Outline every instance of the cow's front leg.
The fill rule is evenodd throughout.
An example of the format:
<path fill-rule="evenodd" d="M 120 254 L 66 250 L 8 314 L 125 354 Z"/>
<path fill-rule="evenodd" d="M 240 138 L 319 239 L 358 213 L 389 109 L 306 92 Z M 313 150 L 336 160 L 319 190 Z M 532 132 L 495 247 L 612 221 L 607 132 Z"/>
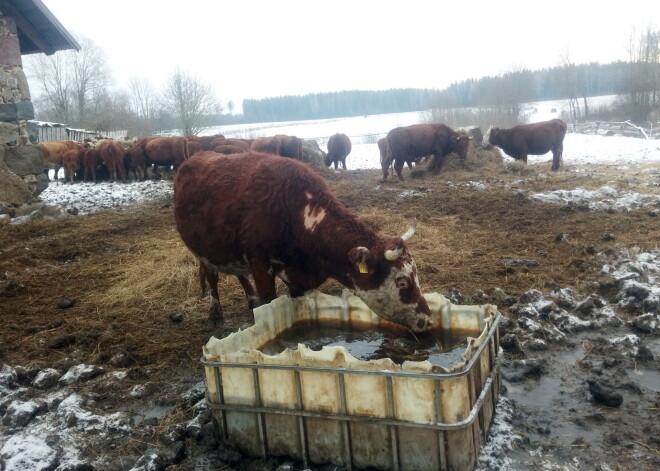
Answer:
<path fill-rule="evenodd" d="M 246 295 L 246 298 L 248 302 L 248 307 L 252 309 L 259 306 L 259 298 L 256 293 L 250 281 L 247 277 L 240 275 L 236 275 Z"/>

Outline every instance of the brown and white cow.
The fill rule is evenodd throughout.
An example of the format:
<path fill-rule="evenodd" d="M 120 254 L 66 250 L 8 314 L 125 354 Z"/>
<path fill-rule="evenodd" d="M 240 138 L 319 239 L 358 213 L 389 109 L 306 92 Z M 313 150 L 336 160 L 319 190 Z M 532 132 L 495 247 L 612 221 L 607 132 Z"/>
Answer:
<path fill-rule="evenodd" d="M 542 155 L 552 150 L 553 156 L 551 170 L 558 171 L 561 165 L 563 149 L 563 142 L 567 128 L 566 123 L 558 118 L 547 121 L 523 125 L 517 125 L 508 129 L 502 129 L 492 126 L 487 132 L 489 143 L 500 148 L 508 155 L 517 160 L 521 160 L 527 163 L 528 155 Z"/>
<path fill-rule="evenodd" d="M 404 242 L 414 233 L 414 226 L 401 237 L 382 238 L 373 232 L 341 203 L 331 191 L 324 179 L 303 163 L 262 153 L 230 155 L 202 152 L 182 163 L 174 181 L 174 215 L 181 238 L 201 263 L 200 275 L 210 284 L 212 299 L 211 319 L 217 321 L 223 318 L 217 290 L 217 273 L 237 275 L 246 292 L 250 306 L 271 302 L 276 296 L 275 276 L 280 277 L 288 287 L 292 296 L 298 296 L 332 278 L 352 289 L 377 314 L 385 319 L 404 325 L 414 331 L 424 331 L 430 328 L 430 310 L 420 291 L 416 266 Z M 256 295 L 247 279 L 251 274 L 256 286 Z"/>
<path fill-rule="evenodd" d="M 429 155 L 433 156 L 428 168 L 431 172 L 438 173 L 442 167 L 446 156 L 455 151 L 461 159 L 466 160 L 470 138 L 467 134 L 456 132 L 444 124 L 440 123 L 433 124 L 419 124 L 403 127 L 398 127 L 391 130 L 386 136 L 392 155 L 393 165 L 399 179 L 404 182 L 402 171 L 404 164 L 408 163 L 409 167 L 419 158 Z M 388 177 L 384 171 L 384 180 Z"/>
<path fill-rule="evenodd" d="M 154 165 L 154 177 L 158 179 L 160 176 L 157 168 L 161 166 L 168 168 L 172 167 L 175 171 L 190 155 L 188 147 L 188 140 L 184 137 L 160 137 L 158 138 L 144 138 L 138 142 L 143 151 L 147 166 Z"/>
<path fill-rule="evenodd" d="M 352 145 L 349 137 L 345 134 L 341 133 L 337 133 L 330 137 L 327 144 L 328 152 L 325 158 L 325 163 L 329 168 L 334 162 L 334 168 L 337 169 L 340 162 L 344 170 L 346 170 L 346 158 L 350 153 L 352 149 Z"/>
<path fill-rule="evenodd" d="M 106 139 L 99 143 L 96 148 L 101 159 L 108 170 L 111 182 L 115 182 L 119 179 L 124 182 L 126 182 L 126 172 L 124 164 L 124 156 L 125 152 L 124 148 L 114 141 L 110 139 Z"/>
<path fill-rule="evenodd" d="M 253 140 L 250 146 L 250 151 L 259 152 L 263 152 L 290 158 L 302 161 L 303 155 L 302 144 L 302 140 L 294 136 L 282 135 L 274 135 L 276 136 L 258 138 Z"/>
<path fill-rule="evenodd" d="M 44 162 L 45 169 L 44 169 L 47 176 L 50 169 L 54 169 L 54 179 L 57 180 L 59 171 L 63 166 L 63 157 L 65 152 L 71 150 L 78 150 L 82 147 L 78 142 L 69 140 L 55 140 L 38 143 L 38 146 L 41 151 Z"/>

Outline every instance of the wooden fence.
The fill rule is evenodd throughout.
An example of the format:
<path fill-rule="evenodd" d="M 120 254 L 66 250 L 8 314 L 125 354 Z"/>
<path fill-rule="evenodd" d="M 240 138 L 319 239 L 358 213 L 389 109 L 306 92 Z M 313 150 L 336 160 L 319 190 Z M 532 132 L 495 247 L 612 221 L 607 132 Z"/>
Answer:
<path fill-rule="evenodd" d="M 71 140 L 81 142 L 88 138 L 97 138 L 102 136 L 114 139 L 121 139 L 125 138 L 127 134 L 127 130 L 122 130 L 106 132 L 91 131 L 83 129 L 76 129 L 68 127 L 64 124 L 38 121 L 28 121 L 28 132 L 32 140 L 39 142 L 43 142 L 57 140 Z"/>

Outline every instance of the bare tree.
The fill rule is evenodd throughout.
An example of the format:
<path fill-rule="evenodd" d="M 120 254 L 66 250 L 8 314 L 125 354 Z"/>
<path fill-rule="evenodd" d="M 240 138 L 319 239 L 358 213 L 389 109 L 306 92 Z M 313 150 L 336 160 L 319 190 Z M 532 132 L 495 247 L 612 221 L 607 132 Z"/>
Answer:
<path fill-rule="evenodd" d="M 630 33 L 626 47 L 629 56 L 630 68 L 627 98 L 627 104 L 629 108 L 629 113 L 632 119 L 641 120 L 647 119 L 653 109 L 658 107 L 660 103 L 660 30 L 656 30 L 649 24 L 644 31 L 640 32 L 634 29 Z"/>
<path fill-rule="evenodd" d="M 89 38 L 83 36 L 75 35 L 81 47 L 80 51 L 69 50 L 57 52 L 51 56 L 47 56 L 40 54 L 30 56 L 26 62 L 27 77 L 35 80 L 45 95 L 45 104 L 59 120 L 65 123 L 81 127 L 93 127 L 96 116 L 92 113 L 99 98 L 106 93 L 111 79 L 111 73 L 106 60 L 105 53 Z"/>
<path fill-rule="evenodd" d="M 204 83 L 197 78 L 177 68 L 167 81 L 163 93 L 163 102 L 165 106 L 178 121 L 183 135 L 198 134 L 206 127 L 207 117 L 217 112 L 221 107 L 210 86 Z"/>
<path fill-rule="evenodd" d="M 570 117 L 572 121 L 577 121 L 581 119 L 582 115 L 579 102 L 579 82 L 578 69 L 571 59 L 569 50 L 567 49 L 560 54 L 560 65 L 563 66 L 562 81 L 562 86 L 564 94 L 568 97 L 569 105 Z M 586 96 L 584 96 L 584 104 L 585 116 L 587 105 Z"/>
<path fill-rule="evenodd" d="M 69 70 L 67 66 L 67 57 L 65 52 L 58 52 L 49 56 L 38 54 L 27 56 L 24 61 L 24 67 L 28 79 L 37 83 L 39 92 L 34 101 L 38 112 L 41 111 L 48 114 L 48 120 L 57 121 L 68 124 L 72 122 L 72 108 L 70 90 Z"/>
<path fill-rule="evenodd" d="M 154 88 L 148 79 L 140 78 L 134 76 L 129 79 L 129 86 L 131 97 L 131 106 L 136 116 L 141 119 L 146 120 L 153 120 L 157 114 L 159 106 L 159 102 L 158 95 L 154 92 Z"/>

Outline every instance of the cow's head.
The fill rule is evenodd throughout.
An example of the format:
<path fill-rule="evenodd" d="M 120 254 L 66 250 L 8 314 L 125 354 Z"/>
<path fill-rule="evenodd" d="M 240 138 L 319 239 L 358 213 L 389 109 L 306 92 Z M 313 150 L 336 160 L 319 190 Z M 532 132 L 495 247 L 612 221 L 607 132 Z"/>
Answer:
<path fill-rule="evenodd" d="M 488 140 L 488 142 L 492 145 L 498 145 L 499 143 L 499 133 L 500 129 L 497 127 L 493 127 L 491 126 L 487 132 Z"/>
<path fill-rule="evenodd" d="M 402 237 L 383 240 L 371 248 L 361 247 L 356 247 L 350 250 L 348 257 L 354 269 L 353 279 L 356 293 L 376 314 L 385 319 L 405 326 L 414 332 L 420 332 L 428 330 L 431 326 L 430 317 L 431 313 L 427 303 L 420 290 L 416 265 L 406 247 L 405 243 L 415 232 L 415 221 L 412 226 Z"/>
<path fill-rule="evenodd" d="M 472 137 L 464 133 L 458 133 L 451 137 L 453 151 L 457 153 L 461 159 L 465 160 L 467 158 L 467 154 L 470 141 Z"/>

